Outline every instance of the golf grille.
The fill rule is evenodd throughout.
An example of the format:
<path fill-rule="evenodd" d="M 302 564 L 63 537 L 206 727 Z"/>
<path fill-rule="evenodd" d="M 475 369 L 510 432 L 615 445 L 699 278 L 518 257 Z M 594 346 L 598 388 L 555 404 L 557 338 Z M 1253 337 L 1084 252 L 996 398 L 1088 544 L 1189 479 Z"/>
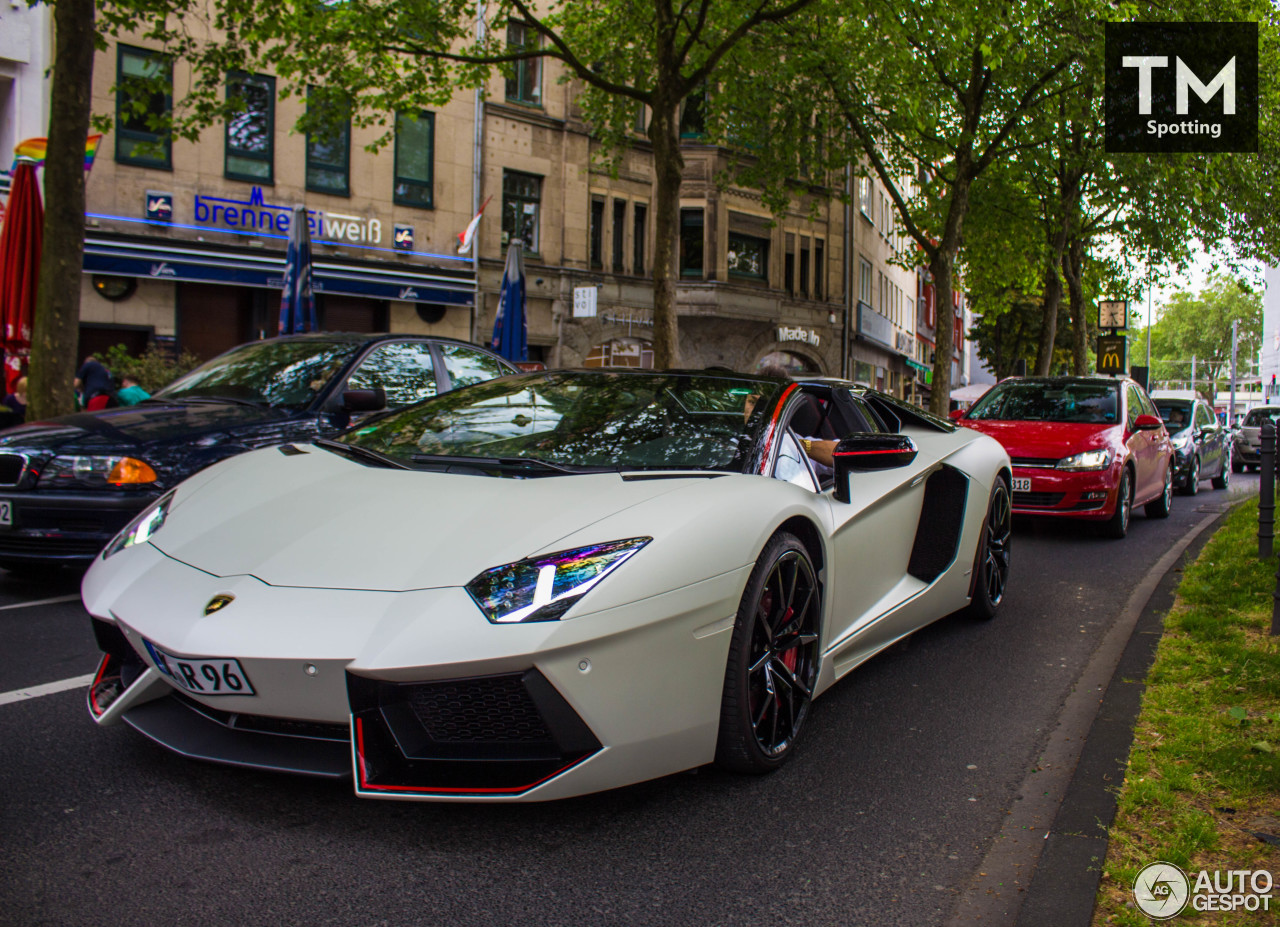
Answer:
<path fill-rule="evenodd" d="M 434 742 L 445 744 L 481 744 L 496 743 L 545 744 L 554 742 L 519 675 L 510 675 L 422 684 L 409 687 L 409 706 Z"/>
<path fill-rule="evenodd" d="M 1013 503 L 1015 507 L 1051 507 L 1060 503 L 1064 497 L 1065 493 L 1035 492 L 1014 492 L 1013 497 Z"/>

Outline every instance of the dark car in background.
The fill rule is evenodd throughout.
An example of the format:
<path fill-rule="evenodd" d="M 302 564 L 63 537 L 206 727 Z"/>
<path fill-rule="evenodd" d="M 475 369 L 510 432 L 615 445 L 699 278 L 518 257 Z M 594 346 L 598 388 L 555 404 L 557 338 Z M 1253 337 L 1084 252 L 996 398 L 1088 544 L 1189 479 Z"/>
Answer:
<path fill-rule="evenodd" d="M 1175 483 L 1181 492 L 1191 495 L 1198 493 L 1200 481 L 1210 477 L 1214 489 L 1227 489 L 1231 463 L 1231 445 L 1226 428 L 1220 424 L 1211 407 L 1201 399 L 1173 398 L 1158 395 L 1151 397 L 1169 433 L 1175 454 Z"/>
<path fill-rule="evenodd" d="M 1256 406 L 1246 414 L 1235 433 L 1233 454 L 1231 463 L 1233 472 L 1242 473 L 1248 467 L 1258 470 L 1261 465 L 1260 449 L 1261 435 L 1261 427 L 1267 420 L 1280 427 L 1280 406 Z"/>
<path fill-rule="evenodd" d="M 255 448 L 338 434 L 362 413 L 399 408 L 461 386 L 516 372 L 512 365 L 493 352 L 453 339 L 326 332 L 262 340 L 241 345 L 201 365 L 135 406 L 75 414 L 15 427 L 0 433 L 0 566 L 10 570 L 66 564 L 85 565 L 134 517 L 168 489 L 211 464 Z"/>

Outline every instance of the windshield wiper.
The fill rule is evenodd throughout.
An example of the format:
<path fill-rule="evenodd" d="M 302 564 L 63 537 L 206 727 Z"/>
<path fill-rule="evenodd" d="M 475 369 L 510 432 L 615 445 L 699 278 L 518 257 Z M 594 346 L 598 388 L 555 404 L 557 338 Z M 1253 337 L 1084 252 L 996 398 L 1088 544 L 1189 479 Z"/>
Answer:
<path fill-rule="evenodd" d="M 356 458 L 362 461 L 389 468 L 404 469 L 411 469 L 403 463 L 388 456 L 364 447 L 339 442 L 324 438 L 314 438 L 312 443 L 320 447 L 345 456 Z"/>
<path fill-rule="evenodd" d="M 144 401 L 151 402 L 182 403 L 226 403 L 249 406 L 255 408 L 275 408 L 274 404 L 267 400 L 251 400 L 240 398 L 220 396 L 196 396 L 192 397 L 180 396 L 171 398 L 163 397 L 152 397 Z"/>
<path fill-rule="evenodd" d="M 535 472 L 549 475 L 564 474 L 579 474 L 592 472 L 613 471 L 615 467 L 572 467 L 530 457 L 477 457 L 446 455 L 417 454 L 409 456 L 414 462 L 448 466 L 455 465 L 498 469 L 504 471 L 516 471 Z"/>

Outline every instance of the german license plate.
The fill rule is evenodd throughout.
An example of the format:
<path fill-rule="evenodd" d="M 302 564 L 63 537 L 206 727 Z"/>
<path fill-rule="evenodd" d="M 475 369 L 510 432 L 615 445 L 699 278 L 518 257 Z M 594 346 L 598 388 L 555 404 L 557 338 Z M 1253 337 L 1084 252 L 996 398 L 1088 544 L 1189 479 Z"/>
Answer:
<path fill-rule="evenodd" d="M 171 654 L 144 640 L 145 647 L 156 667 L 181 689 L 194 694 L 205 696 L 233 695 L 252 696 L 256 693 L 238 661 L 233 658 L 197 658 Z"/>
<path fill-rule="evenodd" d="M 1031 492 L 1031 478 L 1021 478 L 1015 477 L 1012 481 L 1012 490 L 1015 492 Z"/>
<path fill-rule="evenodd" d="M 12 502 L 7 500 L 0 500 L 0 526 L 8 527 L 12 527 Z"/>

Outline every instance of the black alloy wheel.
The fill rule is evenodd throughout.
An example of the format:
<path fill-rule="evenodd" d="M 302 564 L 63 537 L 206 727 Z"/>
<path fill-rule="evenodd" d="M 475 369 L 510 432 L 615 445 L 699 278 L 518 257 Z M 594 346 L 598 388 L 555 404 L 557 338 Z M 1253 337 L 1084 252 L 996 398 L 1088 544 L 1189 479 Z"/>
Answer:
<path fill-rule="evenodd" d="M 1126 465 L 1123 471 L 1117 494 L 1116 508 L 1112 517 L 1101 525 L 1102 535 L 1114 539 L 1121 539 L 1126 536 L 1130 518 L 1130 512 L 1132 501 L 1131 476 L 1130 471 Z"/>
<path fill-rule="evenodd" d="M 1173 491 L 1173 462 L 1171 458 L 1166 467 L 1162 491 L 1160 496 L 1144 505 L 1144 511 L 1148 518 L 1167 518 L 1171 510 Z"/>
<path fill-rule="evenodd" d="M 768 541 L 747 583 L 734 626 L 726 670 L 715 763 L 735 773 L 766 774 L 782 765 L 789 757 L 809 711 L 818 672 L 821 591 L 806 548 L 795 536 L 781 531 Z"/>
<path fill-rule="evenodd" d="M 1010 573 L 1012 530 L 1012 509 L 1009 489 L 1004 479 L 998 478 L 992 492 L 975 560 L 973 596 L 967 610 L 970 616 L 983 620 L 994 618 L 1005 593 Z"/>

